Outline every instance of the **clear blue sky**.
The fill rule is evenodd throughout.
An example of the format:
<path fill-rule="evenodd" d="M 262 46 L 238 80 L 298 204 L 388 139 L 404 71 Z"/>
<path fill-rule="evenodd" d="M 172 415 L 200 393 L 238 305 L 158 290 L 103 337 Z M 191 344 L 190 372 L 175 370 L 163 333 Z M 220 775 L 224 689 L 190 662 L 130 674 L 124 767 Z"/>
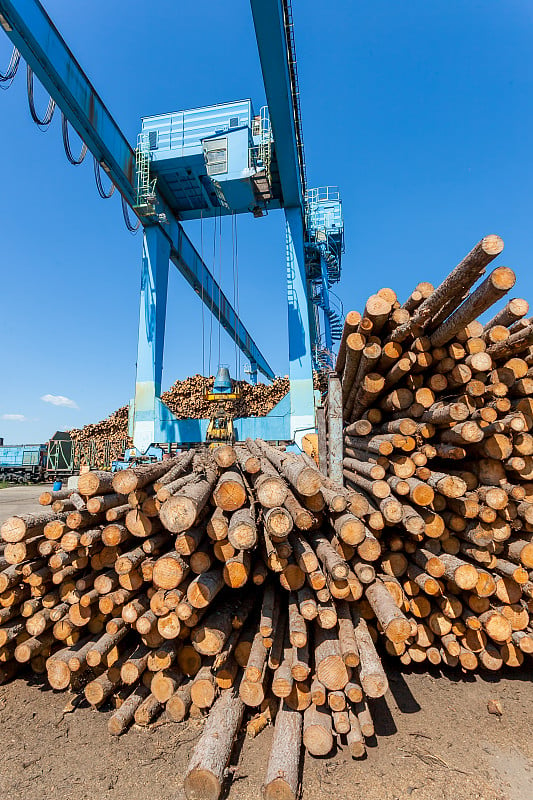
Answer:
<path fill-rule="evenodd" d="M 507 242 L 501 262 L 519 273 L 514 295 L 533 299 L 530 244 L 533 215 L 533 9 L 529 0 L 409 0 L 348 1 L 293 0 L 309 185 L 339 185 L 343 195 L 347 250 L 339 293 L 346 309 L 361 307 L 365 297 L 385 284 L 394 287 L 403 300 L 420 279 L 437 283 L 485 233 L 498 232 Z M 25 421 L 0 420 L 0 433 L 9 443 L 43 441 L 57 429 L 97 421 L 129 400 L 134 388 L 141 238 L 125 231 L 118 197 L 103 202 L 96 193 L 91 162 L 74 169 L 63 154 L 59 117 L 44 134 L 31 121 L 26 101 L 25 72 L 21 70 L 9 92 L 0 92 L 0 142 L 2 157 L 0 364 L 0 415 L 21 415 Z M 250 11 L 247 0 L 228 0 L 224 3 L 159 0 L 149 5 L 118 0 L 86 4 L 49 0 L 44 5 L 130 141 L 134 144 L 141 116 L 250 97 L 257 108 L 265 101 Z M 278 374 L 287 373 L 283 214 L 277 212 L 262 220 L 238 219 L 241 316 Z M 171 267 L 164 375 L 164 384 L 202 370 L 201 307 L 179 273 Z M 231 295 L 231 236 L 228 222 L 223 234 L 222 284 Z M 0 31 L 0 69 L 4 69 L 10 54 L 8 38 Z M 234 363 L 234 347 L 223 333 L 222 359 Z M 42 401 L 45 395 L 69 397 L 77 408 Z M 39 86 L 36 92 L 39 109 L 46 100 Z M 197 242 L 198 228 L 187 226 Z"/>

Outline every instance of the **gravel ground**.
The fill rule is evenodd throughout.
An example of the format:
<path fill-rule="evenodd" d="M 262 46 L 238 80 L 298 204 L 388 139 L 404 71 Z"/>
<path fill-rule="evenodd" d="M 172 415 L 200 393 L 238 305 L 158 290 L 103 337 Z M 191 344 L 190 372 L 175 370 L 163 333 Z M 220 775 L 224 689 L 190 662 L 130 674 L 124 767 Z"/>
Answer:
<path fill-rule="evenodd" d="M 38 504 L 38 496 L 46 489 L 51 488 L 53 484 L 34 484 L 26 486 L 15 485 L 0 489 L 0 522 L 11 515 L 30 513 L 41 510 L 44 508 Z"/>

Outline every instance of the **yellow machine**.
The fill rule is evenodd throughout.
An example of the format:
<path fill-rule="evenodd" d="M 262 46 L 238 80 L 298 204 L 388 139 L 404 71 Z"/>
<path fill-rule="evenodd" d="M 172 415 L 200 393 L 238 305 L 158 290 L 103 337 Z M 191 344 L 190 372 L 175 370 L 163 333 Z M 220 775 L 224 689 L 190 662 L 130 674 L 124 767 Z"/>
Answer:
<path fill-rule="evenodd" d="M 218 369 L 212 391 L 206 393 L 205 398 L 212 403 L 210 411 L 210 421 L 207 429 L 206 440 L 213 447 L 223 443 L 233 443 L 235 439 L 233 422 L 234 416 L 233 403 L 241 397 L 239 389 L 235 390 L 230 376 L 228 367 L 221 365 Z"/>

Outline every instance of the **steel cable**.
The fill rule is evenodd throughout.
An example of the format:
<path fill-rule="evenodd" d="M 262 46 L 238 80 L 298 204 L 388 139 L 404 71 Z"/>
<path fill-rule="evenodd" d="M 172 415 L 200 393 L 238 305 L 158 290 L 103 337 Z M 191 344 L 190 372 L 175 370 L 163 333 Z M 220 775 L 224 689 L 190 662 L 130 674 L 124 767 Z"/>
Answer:
<path fill-rule="evenodd" d="M 236 265 L 236 216 L 234 211 L 232 214 L 232 268 L 233 290 L 234 325 L 234 342 L 235 364 L 235 379 L 238 380 L 240 379 L 238 364 L 238 355 L 237 334 L 237 313 L 236 309 L 237 305 L 237 288 Z"/>
<path fill-rule="evenodd" d="M 34 89 L 33 72 L 30 66 L 27 64 L 27 90 L 30 113 L 33 120 L 38 126 L 42 130 L 46 129 L 52 120 L 56 105 L 55 101 L 50 96 L 47 109 L 43 118 L 39 118 L 36 111 L 34 101 Z"/>
<path fill-rule="evenodd" d="M 7 69 L 5 73 L 0 72 L 0 88 L 5 90 L 8 89 L 13 81 L 18 69 L 20 62 L 20 52 L 14 46 Z M 8 84 L 5 86 L 1 84 Z"/>
<path fill-rule="evenodd" d="M 110 190 L 107 194 L 103 187 L 100 169 L 100 165 L 97 159 L 93 155 L 94 168 L 95 180 L 97 188 L 99 194 L 102 199 L 109 199 L 113 194 L 115 190 L 115 186 L 112 182 Z"/>
<path fill-rule="evenodd" d="M 239 250 L 238 239 L 238 221 L 236 216 L 235 219 L 235 268 L 236 300 L 236 327 L 238 319 L 240 322 L 240 307 L 239 284 L 239 265 L 238 254 Z M 240 381 L 241 375 L 241 348 L 237 347 L 238 357 L 238 369 L 237 376 Z"/>
<path fill-rule="evenodd" d="M 140 220 L 137 220 L 137 224 L 133 225 L 130 219 L 128 209 L 128 204 L 122 195 L 121 198 L 122 210 L 125 223 L 127 228 L 132 234 L 136 234 L 140 226 Z"/>
<path fill-rule="evenodd" d="M 208 367 L 209 377 L 211 374 L 212 345 L 213 337 L 213 327 L 214 305 L 214 280 L 216 273 L 216 259 L 217 227 L 217 215 L 215 214 L 214 218 L 213 241 L 213 259 L 211 289 L 211 304 L 209 344 L 209 356 Z"/>
<path fill-rule="evenodd" d="M 84 160 L 88 149 L 86 144 L 83 141 L 79 157 L 75 158 L 72 153 L 70 145 L 68 126 L 68 121 L 62 111 L 62 136 L 65 153 L 69 162 L 73 165 L 80 165 Z"/>

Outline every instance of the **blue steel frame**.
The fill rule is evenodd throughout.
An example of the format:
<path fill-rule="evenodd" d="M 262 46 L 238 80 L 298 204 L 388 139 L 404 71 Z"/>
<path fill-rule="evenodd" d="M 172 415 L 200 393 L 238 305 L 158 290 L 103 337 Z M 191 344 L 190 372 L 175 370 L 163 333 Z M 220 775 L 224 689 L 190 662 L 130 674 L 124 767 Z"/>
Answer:
<path fill-rule="evenodd" d="M 287 14 L 290 9 L 289 0 L 250 0 L 270 115 L 274 135 L 286 220 L 290 381 L 290 431 L 286 426 L 287 414 L 280 414 L 279 436 L 269 435 L 269 416 L 260 420 L 246 420 L 266 438 L 290 438 L 300 442 L 304 434 L 315 429 L 312 346 L 316 339 L 316 326 L 305 261 L 305 228 L 304 213 L 305 173 L 298 108 L 295 96 L 295 63 L 288 60 L 293 48 L 287 37 Z M 219 317 L 224 327 L 250 361 L 253 376 L 259 369 L 267 378 L 273 378 L 273 372 L 185 233 L 163 193 L 157 190 L 157 216 L 148 220 L 142 217 L 144 231 L 135 412 L 133 422 L 135 445 L 142 450 L 154 442 L 186 440 L 175 434 L 180 424 L 160 400 L 169 257 L 208 306 Z M 134 204 L 135 164 L 134 152 L 38 0 L 0 0 L 0 24 L 129 204 Z"/>
<path fill-rule="evenodd" d="M 272 369 L 189 239 L 160 191 L 156 189 L 158 218 L 150 220 L 140 218 L 145 227 L 141 284 L 151 290 L 141 292 L 141 298 L 136 393 L 135 428 L 140 427 L 137 437 L 140 446 L 150 434 L 155 437 L 149 443 L 167 440 L 157 438 L 163 431 L 162 420 L 170 421 L 174 417 L 159 399 L 161 378 L 168 277 L 168 258 L 173 262 L 210 310 L 219 317 L 224 328 L 257 370 L 272 380 L 274 376 Z M 135 153 L 38 0 L 0 0 L 0 25 L 129 204 L 133 206 L 135 199 Z"/>

